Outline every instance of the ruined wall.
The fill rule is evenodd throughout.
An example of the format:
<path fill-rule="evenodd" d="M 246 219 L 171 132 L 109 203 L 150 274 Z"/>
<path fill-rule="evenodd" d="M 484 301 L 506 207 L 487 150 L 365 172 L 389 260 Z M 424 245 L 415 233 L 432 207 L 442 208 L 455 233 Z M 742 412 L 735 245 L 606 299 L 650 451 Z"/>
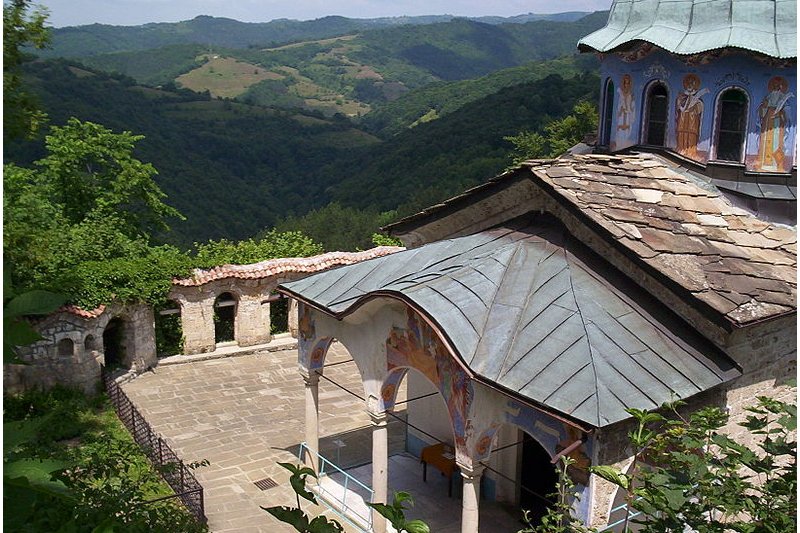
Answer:
<path fill-rule="evenodd" d="M 89 394 L 96 392 L 100 382 L 101 365 L 105 364 L 103 333 L 109 322 L 116 317 L 123 321 L 123 332 L 124 356 L 121 365 L 135 372 L 141 372 L 152 366 L 156 361 L 154 320 L 152 310 L 146 305 L 125 306 L 118 304 L 113 304 L 94 314 L 86 312 L 82 315 L 67 311 L 59 311 L 34 324 L 34 328 L 42 335 L 43 339 L 30 345 L 19 348 L 19 354 L 27 365 L 4 365 L 4 392 L 16 393 L 35 388 L 50 388 L 58 384 L 79 389 Z"/>

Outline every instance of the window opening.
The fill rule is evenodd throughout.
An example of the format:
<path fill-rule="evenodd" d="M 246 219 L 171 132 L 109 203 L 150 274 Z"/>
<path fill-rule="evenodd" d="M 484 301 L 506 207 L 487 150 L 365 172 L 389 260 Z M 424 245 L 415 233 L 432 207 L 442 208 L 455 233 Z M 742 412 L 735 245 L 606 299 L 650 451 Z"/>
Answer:
<path fill-rule="evenodd" d="M 744 92 L 738 89 L 732 89 L 724 92 L 720 97 L 718 127 L 716 154 L 717 160 L 741 162 L 747 119 L 747 97 Z"/>
<path fill-rule="evenodd" d="M 648 100 L 645 143 L 649 145 L 660 146 L 664 146 L 665 142 L 668 111 L 668 95 L 667 88 L 661 83 L 657 83 L 652 86 L 648 92 Z"/>
<path fill-rule="evenodd" d="M 57 352 L 58 356 L 63 357 L 72 357 L 74 354 L 74 343 L 71 339 L 65 338 L 59 341 L 57 345 Z"/>
<path fill-rule="evenodd" d="M 170 300 L 156 308 L 155 319 L 155 328 L 156 348 L 157 356 L 161 357 L 179 354 L 183 354 L 183 336 L 180 305 L 176 302 Z"/>
<path fill-rule="evenodd" d="M 610 144 L 611 131 L 614 108 L 614 84 L 612 80 L 608 79 L 606 86 L 604 106 L 603 129 L 602 131 L 601 144 L 607 146 Z"/>
<path fill-rule="evenodd" d="M 237 302 L 234 296 L 230 292 L 226 292 L 219 295 L 214 302 L 215 343 L 235 341 L 235 322 Z"/>

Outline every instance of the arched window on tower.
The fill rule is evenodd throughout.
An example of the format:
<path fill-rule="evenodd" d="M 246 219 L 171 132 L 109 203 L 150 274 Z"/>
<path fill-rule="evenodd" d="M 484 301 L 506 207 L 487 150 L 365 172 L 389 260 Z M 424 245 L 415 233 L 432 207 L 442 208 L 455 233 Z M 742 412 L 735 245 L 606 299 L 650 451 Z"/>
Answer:
<path fill-rule="evenodd" d="M 656 146 L 664 146 L 666 137 L 667 123 L 669 100 L 667 87 L 661 81 L 651 84 L 648 90 L 646 100 L 646 115 L 644 140 L 645 144 Z"/>
<path fill-rule="evenodd" d="M 610 77 L 606 82 L 603 105 L 603 121 L 600 141 L 600 145 L 604 146 L 608 146 L 610 142 L 612 122 L 614 111 L 614 84 Z"/>
<path fill-rule="evenodd" d="M 743 90 L 736 88 L 726 90 L 720 95 L 717 108 L 718 112 L 716 124 L 716 160 L 741 162 L 742 158 L 747 124 L 748 98 Z"/>

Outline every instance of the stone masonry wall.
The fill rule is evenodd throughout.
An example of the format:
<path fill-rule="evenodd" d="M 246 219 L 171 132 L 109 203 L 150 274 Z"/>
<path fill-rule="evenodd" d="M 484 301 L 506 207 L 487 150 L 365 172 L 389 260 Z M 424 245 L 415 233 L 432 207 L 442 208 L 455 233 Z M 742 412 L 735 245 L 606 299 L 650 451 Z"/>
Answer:
<path fill-rule="evenodd" d="M 123 365 L 136 372 L 144 371 L 156 362 L 154 321 L 152 310 L 146 305 L 123 306 L 119 304 L 112 304 L 95 316 L 80 316 L 67 311 L 57 312 L 34 324 L 34 328 L 42 335 L 43 339 L 31 345 L 19 348 L 19 354 L 27 365 L 4 365 L 4 390 L 8 393 L 17 393 L 34 388 L 50 388 L 58 384 L 79 389 L 88 394 L 95 393 L 100 383 L 101 367 L 105 362 L 104 356 L 103 333 L 109 322 L 116 317 L 121 318 L 124 324 L 123 342 L 125 354 Z M 71 346 L 64 341 L 71 341 Z"/>

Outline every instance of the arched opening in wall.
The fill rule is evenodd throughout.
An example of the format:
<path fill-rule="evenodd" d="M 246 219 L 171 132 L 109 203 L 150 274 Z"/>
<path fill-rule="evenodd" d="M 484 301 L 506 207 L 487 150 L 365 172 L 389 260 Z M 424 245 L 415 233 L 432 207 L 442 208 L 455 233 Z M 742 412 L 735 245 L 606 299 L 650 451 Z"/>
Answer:
<path fill-rule="evenodd" d="M 154 309 L 155 313 L 155 328 L 156 352 L 158 357 L 162 357 L 179 354 L 183 354 L 183 346 L 184 342 L 181 317 L 181 309 L 179 303 L 171 300 L 169 300 Z"/>
<path fill-rule="evenodd" d="M 281 333 L 285 333 L 289 331 L 289 323 L 288 319 L 289 305 L 289 299 L 278 293 L 273 291 L 268 299 L 270 307 L 270 333 L 273 335 Z"/>
<path fill-rule="evenodd" d="M 65 338 L 58 341 L 57 346 L 57 355 L 60 357 L 72 357 L 74 354 L 74 343 L 70 338 Z"/>
<path fill-rule="evenodd" d="M 610 77 L 606 83 L 603 104 L 603 123 L 601 132 L 600 144 L 603 146 L 608 146 L 611 139 L 611 131 L 614 109 L 614 84 Z"/>
<path fill-rule="evenodd" d="M 235 340 L 235 325 L 237 306 L 237 301 L 233 294 L 229 292 L 224 292 L 215 299 L 214 306 L 214 316 L 215 338 L 216 343 L 230 342 Z"/>
<path fill-rule="evenodd" d="M 115 317 L 109 321 L 103 333 L 103 339 L 105 366 L 107 370 L 113 370 L 125 366 L 126 354 L 127 349 L 125 341 L 125 323 L 121 317 Z"/>
<path fill-rule="evenodd" d="M 558 478 L 549 454 L 534 438 L 524 431 L 520 431 L 521 443 L 519 458 L 519 508 L 524 511 L 528 511 L 531 525 L 539 525 L 542 518 L 550 507 L 555 503 L 554 499 L 551 495 L 555 492 Z"/>
<path fill-rule="evenodd" d="M 668 117 L 669 97 L 667 88 L 662 82 L 655 82 L 648 88 L 646 100 L 646 119 L 644 124 L 645 130 L 644 140 L 645 144 L 656 146 L 665 146 Z"/>
<path fill-rule="evenodd" d="M 93 351 L 98 349 L 96 340 L 94 335 L 87 335 L 84 341 L 84 349 L 86 353 L 90 353 Z"/>
<path fill-rule="evenodd" d="M 717 105 L 716 135 L 716 159 L 722 161 L 741 162 L 742 158 L 747 128 L 748 98 L 743 90 L 736 88 L 726 89 L 720 96 Z"/>

